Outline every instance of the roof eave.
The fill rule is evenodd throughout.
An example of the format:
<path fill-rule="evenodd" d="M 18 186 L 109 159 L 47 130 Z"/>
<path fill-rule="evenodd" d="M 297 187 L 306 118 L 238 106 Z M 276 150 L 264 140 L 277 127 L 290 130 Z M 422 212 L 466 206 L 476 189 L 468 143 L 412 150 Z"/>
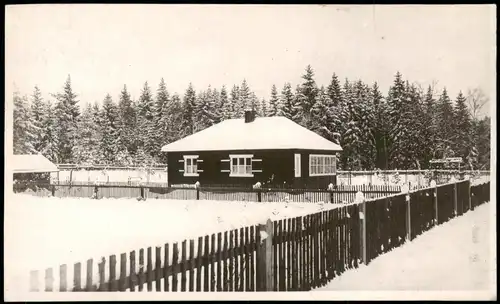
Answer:
<path fill-rule="evenodd" d="M 13 170 L 13 173 L 46 173 L 57 172 L 61 171 L 59 169 L 55 169 L 39 170 L 26 170 L 20 169 L 22 170 Z"/>
<path fill-rule="evenodd" d="M 306 148 L 308 149 L 302 148 L 251 148 L 239 149 L 241 148 L 235 149 L 237 148 L 231 149 L 207 149 L 203 148 L 179 149 L 169 149 L 165 147 L 161 149 L 161 152 L 170 153 L 189 152 L 210 151 L 227 151 L 248 150 L 257 150 L 255 151 L 262 150 L 262 151 L 269 150 L 311 150 L 324 151 L 337 152 L 341 152 L 344 150 L 340 147 L 335 149 L 323 148 Z"/>

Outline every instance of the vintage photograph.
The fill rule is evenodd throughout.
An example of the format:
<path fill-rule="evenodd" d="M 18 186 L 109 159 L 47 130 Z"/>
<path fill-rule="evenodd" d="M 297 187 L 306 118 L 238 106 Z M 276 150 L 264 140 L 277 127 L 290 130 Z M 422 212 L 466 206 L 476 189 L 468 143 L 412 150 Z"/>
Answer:
<path fill-rule="evenodd" d="M 172 299 L 331 299 L 496 300 L 496 7 L 492 5 L 374 5 L 43 4 L 5 6 L 5 88 L 4 301 L 46 299 L 83 300 Z"/>

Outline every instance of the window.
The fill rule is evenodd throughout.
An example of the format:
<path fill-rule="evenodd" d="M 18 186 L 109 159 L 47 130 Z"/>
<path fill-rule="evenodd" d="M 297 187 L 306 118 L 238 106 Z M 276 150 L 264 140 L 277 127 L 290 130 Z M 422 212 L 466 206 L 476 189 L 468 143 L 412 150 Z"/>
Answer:
<path fill-rule="evenodd" d="M 310 155 L 309 160 L 309 176 L 314 176 L 335 175 L 336 173 L 336 160 L 335 156 L 331 155 Z"/>
<path fill-rule="evenodd" d="M 294 165 L 295 171 L 295 177 L 301 177 L 301 155 L 299 154 L 295 154 L 295 161 Z"/>
<path fill-rule="evenodd" d="M 230 171 L 230 176 L 253 176 L 252 171 L 252 159 L 253 155 L 230 155 L 231 166 Z"/>
<path fill-rule="evenodd" d="M 198 156 L 196 155 L 185 155 L 184 158 L 184 176 L 196 176 L 200 175 L 198 173 L 197 162 Z"/>

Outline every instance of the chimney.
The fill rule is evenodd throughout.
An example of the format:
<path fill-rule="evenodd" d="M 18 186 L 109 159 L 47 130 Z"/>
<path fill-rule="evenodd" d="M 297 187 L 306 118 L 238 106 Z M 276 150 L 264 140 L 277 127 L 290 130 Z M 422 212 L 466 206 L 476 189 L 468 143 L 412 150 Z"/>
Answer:
<path fill-rule="evenodd" d="M 254 121 L 255 119 L 255 111 L 251 110 L 245 110 L 245 123 L 250 123 Z"/>

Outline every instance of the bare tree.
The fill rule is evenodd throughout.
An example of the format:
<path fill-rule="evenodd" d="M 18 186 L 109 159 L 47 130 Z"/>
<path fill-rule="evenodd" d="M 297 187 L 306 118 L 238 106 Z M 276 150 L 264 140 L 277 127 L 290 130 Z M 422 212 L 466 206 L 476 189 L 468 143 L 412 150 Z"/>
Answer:
<path fill-rule="evenodd" d="M 474 121 L 477 120 L 481 110 L 484 106 L 487 102 L 488 104 L 489 99 L 480 88 L 474 88 L 473 90 L 469 89 L 467 95 L 467 104 L 470 110 L 471 116 Z"/>

